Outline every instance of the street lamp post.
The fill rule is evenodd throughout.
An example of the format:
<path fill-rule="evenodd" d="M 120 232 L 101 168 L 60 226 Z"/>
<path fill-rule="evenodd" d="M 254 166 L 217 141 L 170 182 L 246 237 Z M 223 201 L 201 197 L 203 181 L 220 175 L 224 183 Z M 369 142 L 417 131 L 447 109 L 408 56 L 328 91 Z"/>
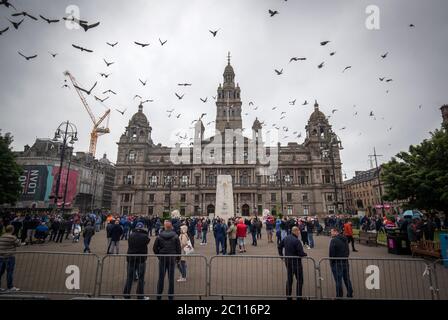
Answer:
<path fill-rule="evenodd" d="M 71 147 L 69 157 L 68 167 L 67 170 L 65 187 L 63 200 L 62 205 L 62 211 L 64 211 L 65 207 L 67 194 L 69 179 L 69 175 L 70 171 L 72 154 L 73 150 L 73 147 Z M 69 141 L 71 142 L 69 143 L 73 145 L 74 142 L 73 141 Z"/>
<path fill-rule="evenodd" d="M 57 207 L 57 203 L 59 196 L 60 186 L 62 171 L 63 162 L 64 162 L 65 153 L 67 146 L 67 142 L 69 138 L 72 145 L 77 139 L 77 130 L 76 126 L 68 121 L 67 121 L 60 124 L 56 130 L 55 135 L 52 141 L 57 142 L 62 136 L 62 144 L 60 160 L 60 164 L 54 193 L 54 209 L 58 208 Z M 64 208 L 64 202 L 62 205 L 62 211 Z"/>

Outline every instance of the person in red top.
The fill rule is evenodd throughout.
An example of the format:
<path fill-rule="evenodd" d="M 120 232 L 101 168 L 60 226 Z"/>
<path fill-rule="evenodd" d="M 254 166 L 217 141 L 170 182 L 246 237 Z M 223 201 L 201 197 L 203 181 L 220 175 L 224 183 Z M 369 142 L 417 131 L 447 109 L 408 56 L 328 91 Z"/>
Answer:
<path fill-rule="evenodd" d="M 356 248 L 355 250 L 355 245 L 353 235 L 352 223 L 351 221 L 347 221 L 344 225 L 344 229 L 343 233 L 346 238 L 347 238 L 349 244 L 351 241 L 352 245 L 352 250 L 353 252 L 357 252 Z"/>
<path fill-rule="evenodd" d="M 237 229 L 236 234 L 238 241 L 240 252 L 239 250 L 240 253 L 245 252 L 246 252 L 245 243 L 245 238 L 247 234 L 247 225 L 245 224 L 243 219 L 240 219 L 238 224 L 237 225 Z"/>

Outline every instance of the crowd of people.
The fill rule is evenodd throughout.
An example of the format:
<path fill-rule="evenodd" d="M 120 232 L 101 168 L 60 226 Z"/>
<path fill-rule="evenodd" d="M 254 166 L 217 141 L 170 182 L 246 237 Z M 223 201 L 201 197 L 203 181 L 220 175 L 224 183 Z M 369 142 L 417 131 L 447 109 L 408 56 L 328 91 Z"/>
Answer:
<path fill-rule="evenodd" d="M 157 287 L 158 299 L 161 299 L 166 275 L 168 275 L 168 295 L 171 300 L 174 294 L 175 270 L 179 270 L 178 282 L 187 282 L 187 255 L 194 253 L 195 239 L 203 246 L 207 245 L 207 234 L 213 233 L 216 255 L 233 255 L 246 253 L 250 244 L 245 242 L 250 234 L 249 242 L 255 247 L 263 236 L 263 226 L 266 230 L 267 244 L 274 243 L 274 234 L 279 255 L 283 256 L 287 272 L 286 295 L 291 298 L 293 278 L 297 280 L 296 295 L 301 298 L 303 285 L 303 269 L 301 259 L 308 254 L 303 250 L 315 248 L 314 235 L 321 235 L 326 229 L 331 237 L 329 253 L 331 269 L 336 286 L 337 297 L 343 297 L 343 283 L 347 289 L 347 297 L 353 297 L 353 290 L 349 275 L 349 246 L 351 242 L 352 251 L 356 252 L 353 234 L 353 217 L 344 215 L 330 215 L 324 218 L 324 227 L 316 216 L 302 218 L 290 217 L 276 218 L 270 215 L 262 217 L 236 217 L 225 220 L 218 217 L 211 219 L 207 217 L 187 217 L 173 216 L 169 219 L 132 215 L 91 214 L 64 216 L 44 213 L 39 215 L 12 215 L 3 216 L 0 221 L 0 252 L 8 252 L 0 254 L 0 280 L 6 270 L 7 276 L 7 291 L 19 291 L 13 285 L 13 274 L 15 263 L 14 252 L 18 246 L 53 242 L 57 244 L 66 241 L 79 242 L 82 235 L 85 254 L 91 252 L 90 243 L 96 233 L 104 228 L 107 240 L 107 254 L 120 254 L 120 241 L 127 240 L 128 247 L 126 259 L 127 263 L 127 274 L 123 295 L 129 299 L 133 283 L 137 281 L 137 296 L 144 299 L 144 282 L 149 243 L 154 233 L 155 239 L 152 249 L 159 259 L 159 277 Z M 444 223 L 432 217 L 403 217 L 399 218 L 374 216 L 361 218 L 356 226 L 365 231 L 374 232 L 382 232 L 391 229 L 398 229 L 408 234 L 410 241 L 417 241 L 422 237 L 433 239 L 435 230 L 442 227 Z"/>

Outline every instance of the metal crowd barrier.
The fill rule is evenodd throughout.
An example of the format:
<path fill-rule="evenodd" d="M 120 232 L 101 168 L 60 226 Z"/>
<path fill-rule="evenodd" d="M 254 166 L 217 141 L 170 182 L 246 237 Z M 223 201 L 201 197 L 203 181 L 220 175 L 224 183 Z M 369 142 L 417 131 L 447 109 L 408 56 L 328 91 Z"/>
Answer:
<path fill-rule="evenodd" d="M 436 299 L 441 300 L 448 300 L 448 259 L 441 259 L 435 261 L 432 265 L 432 270 L 435 286 Z"/>
<path fill-rule="evenodd" d="M 292 290 L 289 296 L 286 291 L 287 273 L 287 263 L 289 263 L 291 270 L 297 269 L 297 257 L 263 256 L 236 255 L 228 256 L 220 256 L 211 257 L 210 262 L 209 295 L 222 298 L 227 297 L 283 298 L 287 298 L 297 297 L 297 279 L 293 276 Z M 300 258 L 303 271 L 303 281 L 302 294 L 298 293 L 300 298 L 317 298 L 317 286 L 316 265 L 314 260 L 309 257 Z"/>
<path fill-rule="evenodd" d="M 18 251 L 13 253 L 15 260 L 15 266 L 13 276 L 13 282 L 14 286 L 20 288 L 20 295 L 46 295 L 61 299 L 65 296 L 69 295 L 78 296 L 95 296 L 96 292 L 96 280 L 98 276 L 99 268 L 99 257 L 94 254 L 70 253 L 62 253 L 35 251 Z M 2 278 L 2 285 L 6 288 L 7 271 Z M 8 259 L 6 258 L 0 253 L 0 259 Z"/>
<path fill-rule="evenodd" d="M 121 254 L 119 255 L 108 255 L 103 257 L 101 261 L 101 271 L 99 279 L 99 287 L 98 296 L 103 297 L 123 298 L 127 297 L 131 298 L 135 298 L 139 297 L 136 291 L 139 283 L 137 272 L 140 264 L 143 263 L 145 268 L 144 289 L 144 294 L 140 296 L 148 297 L 155 296 L 160 296 L 157 292 L 160 268 L 167 269 L 164 277 L 163 290 L 161 297 L 165 297 L 174 296 L 183 298 L 192 297 L 203 298 L 207 293 L 207 260 L 205 256 L 197 255 L 193 255 L 181 256 L 185 261 L 187 269 L 187 281 L 183 282 L 177 282 L 181 275 L 177 261 L 178 255 L 127 255 Z M 128 267 L 133 278 L 131 290 L 130 294 L 124 294 L 128 273 Z M 169 284 L 169 273 L 173 271 L 174 283 L 174 295 L 168 294 Z M 145 262 L 140 261 L 141 258 L 146 258 Z"/>
<path fill-rule="evenodd" d="M 434 293 L 430 270 L 424 260 L 418 259 L 387 259 L 377 258 L 373 259 L 363 258 L 335 259 L 336 258 L 323 258 L 319 262 L 320 297 L 323 299 L 347 298 L 347 289 L 344 277 L 342 280 L 343 296 L 337 296 L 335 278 L 335 274 L 339 273 L 343 276 L 347 269 L 349 277 L 353 290 L 353 297 L 357 299 L 386 299 L 415 300 L 425 300 L 434 299 Z"/>
<path fill-rule="evenodd" d="M 0 295 L 0 299 L 65 299 L 69 297 L 80 299 L 92 298 L 101 299 L 114 299 L 152 297 L 159 296 L 157 290 L 161 260 L 177 259 L 175 255 L 145 255 L 145 273 L 143 294 L 137 294 L 138 280 L 134 269 L 130 272 L 132 287 L 128 295 L 124 291 L 128 275 L 128 268 L 136 266 L 137 255 L 109 255 L 102 257 L 92 254 L 25 251 L 18 251 L 13 254 L 15 258 L 14 285 L 22 290 L 17 293 L 6 292 Z M 297 297 L 296 292 L 297 278 L 293 278 L 290 296 L 286 292 L 287 278 L 287 264 L 298 257 L 262 256 L 240 255 L 212 256 L 209 260 L 203 255 L 189 255 L 184 257 L 187 267 L 187 282 L 177 282 L 180 272 L 174 260 L 174 292 L 173 297 L 187 299 L 210 297 L 222 299 L 226 298 L 281 299 Z M 422 259 L 350 258 L 345 260 L 348 266 L 348 273 L 353 289 L 353 299 L 448 300 L 448 260 L 440 260 L 429 262 Z M 342 279 L 343 297 L 337 296 L 334 274 L 341 270 L 338 262 L 334 263 L 335 259 L 323 258 L 318 263 L 310 257 L 305 257 L 301 259 L 303 279 L 303 286 L 300 298 L 311 299 L 347 299 L 347 290 Z M 170 296 L 168 292 L 169 282 L 167 273 L 164 278 L 164 287 L 161 296 L 165 299 Z M 2 288 L 6 283 L 6 271 L 2 280 Z M 298 264 L 290 265 L 290 270 L 294 270 Z M 4 259 L 1 252 L 0 259 Z"/>

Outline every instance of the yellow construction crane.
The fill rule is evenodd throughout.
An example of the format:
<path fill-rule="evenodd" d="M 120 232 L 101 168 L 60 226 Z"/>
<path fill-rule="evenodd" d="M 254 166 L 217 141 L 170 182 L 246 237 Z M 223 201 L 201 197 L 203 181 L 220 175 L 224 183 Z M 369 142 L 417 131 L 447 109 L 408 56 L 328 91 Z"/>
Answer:
<path fill-rule="evenodd" d="M 65 71 L 64 74 L 66 76 L 70 79 L 84 106 L 88 113 L 94 125 L 90 135 L 90 140 L 89 153 L 95 156 L 96 150 L 97 140 L 99 136 L 105 134 L 110 133 L 109 127 L 110 109 L 106 108 L 105 113 L 100 117 L 98 121 L 96 119 L 85 98 L 82 93 L 78 88 L 80 87 L 74 77 L 69 71 Z M 107 121 L 105 126 L 100 127 L 101 123 L 105 120 Z"/>

